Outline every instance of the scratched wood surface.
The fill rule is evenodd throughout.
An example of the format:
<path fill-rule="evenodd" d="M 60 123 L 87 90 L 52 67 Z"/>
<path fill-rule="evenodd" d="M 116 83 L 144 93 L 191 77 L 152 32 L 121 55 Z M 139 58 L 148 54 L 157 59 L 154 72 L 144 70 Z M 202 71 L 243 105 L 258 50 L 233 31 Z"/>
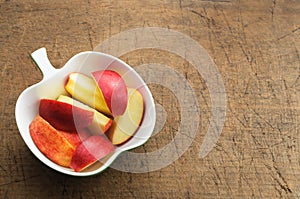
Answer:
<path fill-rule="evenodd" d="M 300 1 L 296 0 L 244 0 L 208 0 L 190 1 L 186 0 L 144 1 L 98 1 L 94 0 L 80 1 L 34 1 L 0 0 L 0 64 L 1 70 L 0 99 L 1 103 L 0 124 L 0 198 L 20 198 L 282 198 L 300 198 L 300 137 L 299 133 L 300 105 Z M 190 147 L 180 158 L 163 168 L 147 173 L 129 173 L 110 168 L 98 175 L 85 178 L 77 178 L 64 175 L 52 170 L 41 163 L 28 149 L 20 136 L 16 125 L 14 113 L 17 97 L 25 88 L 42 80 L 42 75 L 29 57 L 30 53 L 43 46 L 47 48 L 49 58 L 55 67 L 60 68 L 74 55 L 79 52 L 94 49 L 98 44 L 118 33 L 140 27 L 160 27 L 175 30 L 187 35 L 204 47 L 217 65 L 225 85 L 227 100 L 227 114 L 223 130 L 215 148 L 205 158 L 199 158 L 200 147 L 209 125 L 211 102 L 206 84 L 195 68 L 182 58 L 169 52 L 153 49 L 142 49 L 127 53 L 120 58 L 134 67 L 147 63 L 158 63 L 167 65 L 184 76 L 195 92 L 200 109 L 199 127 Z M 163 106 L 166 114 L 160 108 L 158 112 L 158 120 L 162 120 L 166 115 L 166 122 L 161 131 L 155 135 L 143 146 L 132 151 L 139 153 L 153 152 L 171 142 L 179 128 L 180 118 L 180 106 L 174 93 L 161 85 L 149 84 L 155 101 Z M 162 74 L 160 78 L 173 79 Z"/>

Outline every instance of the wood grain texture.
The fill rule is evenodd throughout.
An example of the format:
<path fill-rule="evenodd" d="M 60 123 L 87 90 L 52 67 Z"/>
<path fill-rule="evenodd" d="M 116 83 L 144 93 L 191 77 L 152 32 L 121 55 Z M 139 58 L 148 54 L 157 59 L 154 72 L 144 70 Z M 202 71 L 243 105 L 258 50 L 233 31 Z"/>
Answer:
<path fill-rule="evenodd" d="M 208 0 L 190 1 L 186 0 L 144 1 L 98 1 L 94 0 L 80 1 L 25 1 L 2 0 L 0 4 L 0 64 L 1 70 L 0 99 L 1 103 L 0 120 L 0 198 L 156 198 L 300 198 L 300 141 L 299 137 L 300 105 L 300 6 L 299 0 Z M 60 68 L 75 54 L 82 51 L 91 50 L 103 41 L 120 32 L 141 27 L 160 27 L 172 29 L 188 35 L 204 47 L 216 63 L 225 83 L 227 98 L 227 115 L 225 125 L 216 147 L 203 159 L 199 158 L 198 153 L 209 124 L 210 110 L 210 102 L 209 93 L 203 79 L 187 61 L 173 54 L 159 50 L 139 50 L 125 54 L 120 58 L 134 67 L 147 63 L 159 63 L 168 65 L 186 77 L 197 95 L 200 111 L 200 126 L 191 146 L 180 158 L 168 166 L 156 171 L 140 174 L 121 172 L 110 168 L 99 175 L 86 178 L 76 178 L 60 174 L 43 165 L 28 149 L 19 134 L 14 117 L 15 103 L 19 94 L 27 87 L 40 81 L 42 76 L 30 58 L 29 53 L 43 46 L 47 48 L 49 57 L 54 66 Z M 180 118 L 178 101 L 172 92 L 162 86 L 151 84 L 150 88 L 156 101 L 164 106 L 167 113 L 166 123 L 162 131 L 154 136 L 143 146 L 133 150 L 140 153 L 154 151 L 164 146 L 172 140 L 178 130 Z"/>

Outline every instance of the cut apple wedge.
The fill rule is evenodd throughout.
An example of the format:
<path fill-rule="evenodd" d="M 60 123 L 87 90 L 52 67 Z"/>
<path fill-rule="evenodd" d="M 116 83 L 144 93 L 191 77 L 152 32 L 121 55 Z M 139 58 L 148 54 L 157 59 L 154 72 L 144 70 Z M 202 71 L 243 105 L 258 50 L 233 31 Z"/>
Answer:
<path fill-rule="evenodd" d="M 128 98 L 127 93 L 127 88 L 125 83 L 121 76 L 116 72 L 111 70 L 100 70 L 92 73 L 92 76 L 96 83 L 97 83 L 99 91 L 101 92 L 110 111 L 111 115 L 115 117 L 118 116 L 123 115 L 126 109 L 127 105 Z"/>
<path fill-rule="evenodd" d="M 57 100 L 46 99 L 42 99 L 40 100 L 39 111 L 39 115 L 49 122 L 54 128 L 59 130 L 73 132 L 71 131 L 75 131 L 78 129 L 84 128 L 92 124 L 94 113 L 91 111 L 85 110 L 71 105 L 67 103 L 57 101 Z"/>
<path fill-rule="evenodd" d="M 93 79 L 83 74 L 74 72 L 76 73 L 73 73 L 69 74 L 65 87 L 66 91 L 74 98 L 87 105 L 94 108 L 99 111 L 107 115 L 111 115 L 111 113 L 107 105 L 106 104 L 105 100 L 97 85 Z"/>
<path fill-rule="evenodd" d="M 75 150 L 75 145 L 71 144 L 65 137 L 65 136 L 48 123 L 48 122 L 39 115 L 35 117 L 35 118 L 31 123 L 29 127 L 31 137 L 33 141 L 37 147 L 44 155 L 57 164 L 65 167 L 69 167 L 73 154 Z"/>
<path fill-rule="evenodd" d="M 60 95 L 57 100 L 58 101 L 70 104 L 72 105 L 88 111 L 92 111 L 94 114 L 92 123 L 88 126 L 89 130 L 94 134 L 105 133 L 111 125 L 112 124 L 112 120 L 96 110 L 76 100 L 64 95 Z"/>
<path fill-rule="evenodd" d="M 144 111 L 144 103 L 143 98 L 141 94 L 138 90 L 132 88 L 128 88 L 128 104 L 125 113 L 121 116 L 115 117 L 113 123 L 111 127 L 108 131 L 107 135 L 114 145 L 118 145 L 123 143 L 133 136 L 134 132 L 135 133 L 139 126 L 142 120 Z"/>
<path fill-rule="evenodd" d="M 72 168 L 77 172 L 83 170 L 97 161 L 114 151 L 115 148 L 113 144 L 109 141 L 105 135 L 96 135 L 88 138 L 79 145 L 76 149 L 72 158 L 70 166 Z"/>

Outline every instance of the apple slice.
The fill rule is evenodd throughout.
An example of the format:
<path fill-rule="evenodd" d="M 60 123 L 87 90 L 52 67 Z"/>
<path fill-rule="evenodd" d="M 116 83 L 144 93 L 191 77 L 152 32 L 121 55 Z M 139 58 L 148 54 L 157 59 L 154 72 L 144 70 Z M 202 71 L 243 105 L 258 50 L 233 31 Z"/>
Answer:
<path fill-rule="evenodd" d="M 98 160 L 104 157 L 114 151 L 115 148 L 113 144 L 109 141 L 105 135 L 95 135 L 88 138 L 84 141 L 77 147 L 71 160 L 71 162 L 70 167 L 74 169 L 74 171 L 78 172 L 83 170 L 94 163 Z"/>
<path fill-rule="evenodd" d="M 98 88 L 97 84 L 95 83 L 93 79 L 83 74 L 74 72 L 76 73 L 70 73 L 67 80 L 65 86 L 66 91 L 74 98 L 87 105 L 105 114 L 110 115 L 111 115 L 111 113 L 108 107 L 102 94 Z"/>
<path fill-rule="evenodd" d="M 76 148 L 79 145 L 86 139 L 91 136 L 91 134 L 88 130 L 84 128 L 85 129 L 80 129 L 79 131 L 75 132 L 69 132 L 63 131 L 59 131 L 60 134 L 66 138 L 68 142 Z"/>
<path fill-rule="evenodd" d="M 97 84 L 99 89 L 103 96 L 112 116 L 117 117 L 115 116 L 123 115 L 126 109 L 128 100 L 127 97 L 127 88 L 125 83 L 121 76 L 116 72 L 111 70 L 99 70 L 101 71 L 96 71 L 92 73 L 92 75 Z"/>
<path fill-rule="evenodd" d="M 33 140 L 33 141 L 37 147 L 44 155 L 57 164 L 65 167 L 69 167 L 73 154 L 75 150 L 75 146 L 70 143 L 65 137 L 63 134 L 62 134 L 52 126 L 44 119 L 40 116 L 39 115 L 35 117 L 35 118 L 31 123 L 29 127 L 30 134 Z"/>
<path fill-rule="evenodd" d="M 40 100 L 39 111 L 39 115 L 49 122 L 53 127 L 59 130 L 68 131 L 75 131 L 82 128 L 89 126 L 92 122 L 93 121 L 94 113 L 90 111 L 79 108 L 75 106 L 73 106 L 67 103 L 57 101 L 57 100 L 46 99 L 42 99 Z"/>
<path fill-rule="evenodd" d="M 144 103 L 143 98 L 141 94 L 138 90 L 132 88 L 128 88 L 128 104 L 125 113 L 121 116 L 115 117 L 113 123 L 111 127 L 108 131 L 107 135 L 114 145 L 118 145 L 123 143 L 129 139 L 135 133 L 139 126 L 142 120 L 144 111 Z"/>
<path fill-rule="evenodd" d="M 111 125 L 112 124 L 112 120 L 96 110 L 78 101 L 67 96 L 61 95 L 60 95 L 57 100 L 58 101 L 70 104 L 77 107 L 81 108 L 88 111 L 92 111 L 94 114 L 93 120 L 91 125 L 88 126 L 89 130 L 94 134 L 105 133 Z"/>

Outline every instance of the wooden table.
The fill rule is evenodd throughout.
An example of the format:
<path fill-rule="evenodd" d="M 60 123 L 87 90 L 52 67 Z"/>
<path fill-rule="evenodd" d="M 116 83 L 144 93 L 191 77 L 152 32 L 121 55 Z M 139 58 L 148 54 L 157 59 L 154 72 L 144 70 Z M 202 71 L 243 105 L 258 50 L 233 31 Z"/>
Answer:
<path fill-rule="evenodd" d="M 97 1 L 93 0 L 81 1 L 18 1 L 2 0 L 0 4 L 0 62 L 1 70 L 0 157 L 0 198 L 235 198 L 300 198 L 300 141 L 299 137 L 300 103 L 300 2 L 296 0 L 261 0 L 257 1 L 229 0 L 215 0 L 183 1 L 179 0 L 153 1 Z M 119 57 L 134 67 L 147 63 L 160 63 L 168 66 L 184 76 L 195 93 L 199 107 L 199 127 L 190 146 L 179 158 L 163 168 L 151 172 L 139 173 L 124 172 L 109 168 L 99 175 L 83 178 L 72 177 L 57 172 L 42 164 L 29 150 L 20 136 L 15 120 L 14 111 L 17 98 L 24 89 L 42 80 L 42 75 L 29 56 L 31 52 L 41 47 L 46 47 L 49 58 L 55 67 L 60 68 L 74 55 L 82 51 L 92 50 L 99 44 L 117 34 L 135 28 L 160 27 L 179 32 L 193 39 L 209 53 L 219 70 L 226 90 L 226 119 L 222 133 L 214 149 L 204 158 L 199 158 L 199 150 L 209 126 L 211 111 L 211 99 L 206 83 L 194 67 L 183 58 L 167 51 L 155 49 L 139 49 L 125 54 Z M 166 122 L 162 130 L 151 138 L 144 146 L 134 149 L 133 152 L 143 153 L 156 151 L 172 141 L 179 129 L 180 117 L 180 106 L 174 93 L 161 85 L 149 84 L 155 101 L 163 106 L 167 114 Z M 170 77 L 161 75 L 166 79 L 172 81 Z"/>

